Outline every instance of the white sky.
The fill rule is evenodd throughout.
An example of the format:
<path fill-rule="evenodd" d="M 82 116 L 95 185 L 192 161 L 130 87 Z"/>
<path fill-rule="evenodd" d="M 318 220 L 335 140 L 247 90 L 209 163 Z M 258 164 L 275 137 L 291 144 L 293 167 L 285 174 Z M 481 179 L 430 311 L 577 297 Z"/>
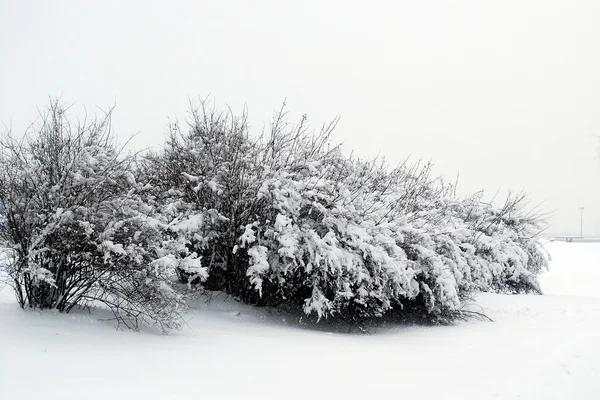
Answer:
<path fill-rule="evenodd" d="M 365 2 L 343 1 L 54 1 L 0 0 L 0 121 L 21 132 L 52 95 L 84 107 L 117 105 L 114 127 L 121 138 L 139 132 L 135 146 L 159 145 L 169 116 L 184 118 L 188 98 L 211 95 L 220 105 L 226 103 L 238 110 L 247 103 L 255 129 L 259 130 L 286 97 L 293 117 L 306 113 L 316 126 L 340 114 L 342 118 L 335 137 L 362 155 L 383 154 L 393 163 L 409 156 L 433 160 L 437 172 L 454 178 L 459 171 L 461 188 L 465 193 L 485 188 L 491 197 L 499 187 L 529 191 L 535 203 L 544 201 L 544 210 L 553 211 L 551 232 L 579 232 L 579 206 L 585 206 L 584 234 L 600 234 L 600 159 L 596 157 L 600 138 L 600 0 L 573 0 L 373 1 Z"/>

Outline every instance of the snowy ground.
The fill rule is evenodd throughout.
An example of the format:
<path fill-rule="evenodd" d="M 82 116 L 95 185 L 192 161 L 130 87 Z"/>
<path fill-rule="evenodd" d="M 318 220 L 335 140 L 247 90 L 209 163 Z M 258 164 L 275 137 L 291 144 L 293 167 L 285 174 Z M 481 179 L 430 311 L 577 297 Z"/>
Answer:
<path fill-rule="evenodd" d="M 98 315 L 62 315 L 18 310 L 9 289 L 0 290 L 0 399 L 180 399 L 188 396 L 199 399 L 462 399 L 600 399 L 600 243 L 555 243 L 547 245 L 552 257 L 551 271 L 543 277 L 544 296 L 508 296 L 484 294 L 477 301 L 495 322 L 472 321 L 448 327 L 396 326 L 370 334 L 330 333 L 302 328 L 282 321 L 283 317 L 225 300 L 216 300 L 190 314 L 189 328 L 167 337 L 148 332 L 116 331 L 110 323 L 98 320 Z"/>

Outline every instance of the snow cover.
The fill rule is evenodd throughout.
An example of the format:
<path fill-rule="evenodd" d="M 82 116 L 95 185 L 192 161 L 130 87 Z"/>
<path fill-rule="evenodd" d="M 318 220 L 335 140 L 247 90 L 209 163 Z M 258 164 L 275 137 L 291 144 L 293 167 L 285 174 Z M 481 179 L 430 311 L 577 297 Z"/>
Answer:
<path fill-rule="evenodd" d="M 476 301 L 495 322 L 469 321 L 450 326 L 386 326 L 365 334 L 334 333 L 293 323 L 281 313 L 239 304 L 219 297 L 208 304 L 200 301 L 189 315 L 188 326 L 181 331 L 167 336 L 151 331 L 136 332 L 115 330 L 112 322 L 98 320 L 105 315 L 81 313 L 65 315 L 49 312 L 23 311 L 18 308 L 8 287 L 0 288 L 0 399 L 181 399 L 187 397 L 213 399 L 462 399 L 600 399 L 600 243 L 561 243 L 547 244 L 552 258 L 549 272 L 541 278 L 545 296 L 481 294 Z"/>

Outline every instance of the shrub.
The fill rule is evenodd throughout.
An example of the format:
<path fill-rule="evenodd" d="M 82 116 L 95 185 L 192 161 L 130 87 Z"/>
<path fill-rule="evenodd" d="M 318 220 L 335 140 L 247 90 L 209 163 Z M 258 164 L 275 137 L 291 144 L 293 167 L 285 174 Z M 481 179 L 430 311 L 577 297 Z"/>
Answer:
<path fill-rule="evenodd" d="M 165 330 L 179 327 L 185 306 L 184 296 L 171 285 L 174 279 L 186 284 L 229 293 L 248 303 L 264 306 L 289 305 L 320 317 L 340 317 L 354 321 L 395 312 L 408 312 L 439 321 L 449 321 L 462 315 L 463 303 L 476 292 L 540 293 L 537 276 L 547 265 L 546 253 L 535 237 L 541 226 L 541 217 L 528 211 L 524 195 L 510 196 L 502 208 L 483 203 L 480 194 L 458 198 L 453 185 L 433 176 L 430 164 L 408 163 L 392 168 L 380 160 L 363 160 L 346 155 L 329 141 L 337 119 L 313 135 L 304 116 L 295 126 L 288 123 L 284 108 L 276 113 L 268 133 L 253 138 L 249 132 L 246 115 L 237 116 L 208 107 L 206 103 L 192 106 L 187 128 L 172 122 L 164 148 L 139 159 L 116 148 L 110 128 L 110 115 L 73 127 L 57 102 L 53 102 L 39 124 L 21 140 L 6 134 L 0 145 L 0 237 L 12 254 L 5 267 L 21 307 L 55 308 L 66 313 L 78 306 L 106 305 L 120 323 L 136 328 L 141 323 L 156 323 Z"/>
<path fill-rule="evenodd" d="M 297 125 L 287 124 L 285 110 L 276 113 L 268 134 L 257 137 L 250 136 L 245 115 L 238 117 L 209 108 L 204 104 L 191 110 L 187 131 L 173 123 L 164 151 L 149 156 L 143 170 L 163 208 L 175 211 L 174 217 L 198 222 L 188 226 L 188 251 L 198 253 L 208 272 L 205 288 L 227 291 L 247 302 L 262 305 L 292 304 L 320 317 L 337 315 L 353 319 L 380 316 L 391 310 L 404 308 L 437 318 L 450 319 L 459 314 L 465 299 L 475 291 L 539 292 L 535 277 L 547 263 L 543 250 L 534 237 L 541 221 L 537 215 L 526 215 L 524 197 L 509 198 L 505 206 L 499 209 L 483 203 L 478 195 L 462 199 L 455 196 L 453 186 L 431 175 L 431 165 L 406 164 L 390 169 L 384 162 L 359 160 L 343 154 L 338 147 L 330 145 L 329 138 L 336 120 L 314 136 L 309 130 L 304 116 Z"/>
<path fill-rule="evenodd" d="M 22 139 L 7 133 L 0 143 L 0 203 L 4 212 L 0 226 L 0 237 L 11 253 L 11 261 L 4 266 L 12 284 L 20 307 L 53 308 L 66 313 L 78 306 L 106 305 L 112 310 L 117 320 L 130 327 L 136 327 L 141 323 L 156 323 L 166 330 L 177 327 L 185 304 L 181 296 L 171 288 L 170 282 L 173 266 L 182 256 L 170 250 L 178 240 L 164 241 L 171 229 L 162 216 L 156 214 L 144 199 L 144 186 L 135 182 L 134 156 L 124 154 L 115 145 L 110 127 L 110 111 L 104 117 L 73 126 L 60 103 L 53 101 L 40 122 L 29 130 Z M 193 257 L 186 253 L 188 265 Z"/>

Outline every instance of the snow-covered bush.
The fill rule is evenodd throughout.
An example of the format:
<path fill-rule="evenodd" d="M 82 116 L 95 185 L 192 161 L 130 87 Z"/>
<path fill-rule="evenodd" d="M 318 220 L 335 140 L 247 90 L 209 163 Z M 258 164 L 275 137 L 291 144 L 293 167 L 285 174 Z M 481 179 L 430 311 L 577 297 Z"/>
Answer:
<path fill-rule="evenodd" d="M 0 224 L 0 238 L 11 254 L 11 261 L 4 265 L 21 307 L 52 308 L 67 312 L 78 306 L 107 305 L 119 322 L 135 328 L 141 323 L 156 323 L 166 330 L 177 327 L 185 304 L 180 294 L 173 290 L 170 283 L 174 264 L 193 265 L 196 255 L 187 252 L 185 246 L 178 246 L 179 239 L 164 217 L 156 213 L 145 199 L 147 188 L 135 181 L 134 157 L 122 153 L 114 144 L 110 126 L 110 112 L 101 119 L 73 125 L 58 102 L 52 102 L 42 120 L 21 138 L 6 134 L 0 143 L 0 203 L 4 212 Z"/>
<path fill-rule="evenodd" d="M 170 284 L 176 279 L 188 285 L 224 291 L 250 304 L 274 306 L 287 303 L 319 318 L 335 316 L 352 320 L 382 316 L 389 312 L 408 312 L 439 320 L 449 320 L 461 315 L 465 301 L 478 291 L 514 293 L 540 292 L 536 277 L 547 264 L 546 253 L 535 237 L 540 228 L 540 216 L 528 213 L 524 196 L 509 197 L 501 208 L 483 202 L 480 194 L 458 198 L 453 185 L 431 175 L 431 164 L 407 163 L 391 169 L 384 161 L 356 159 L 329 143 L 337 120 L 313 135 L 304 116 L 296 126 L 288 123 L 284 109 L 277 112 L 268 132 L 255 138 L 249 132 L 246 117 L 221 112 L 204 104 L 192 108 L 187 128 L 172 122 L 164 148 L 138 159 L 122 153 L 112 140 L 109 117 L 73 128 L 58 104 L 54 102 L 40 125 L 22 140 L 6 135 L 0 145 L 0 238 L 11 254 L 10 263 L 4 264 L 20 305 L 69 311 L 77 306 L 107 305 L 119 321 L 135 328 L 140 323 L 157 323 L 166 330 L 178 326 L 185 304 L 182 294 Z"/>
<path fill-rule="evenodd" d="M 509 199 L 503 209 L 496 209 L 472 198 L 457 199 L 451 194 L 453 189 L 440 180 L 429 178 L 430 167 L 405 166 L 389 171 L 372 163 L 347 163 L 344 168 L 354 172 L 344 176 L 334 167 L 330 175 L 322 165 L 311 172 L 308 168 L 293 175 L 279 172 L 264 184 L 260 195 L 271 199 L 273 214 L 269 220 L 274 222 L 250 227 L 257 244 L 248 252 L 251 256 L 249 274 L 256 289 L 263 290 L 265 279 L 284 298 L 300 291 L 305 311 L 319 315 L 338 314 L 352 317 L 379 316 L 394 308 L 408 307 L 411 311 L 445 319 L 459 314 L 464 302 L 474 291 L 539 292 L 536 276 L 547 263 L 543 249 L 532 237 L 540 230 L 536 216 L 522 216 L 523 198 Z M 480 219 L 469 221 L 473 213 L 481 214 Z M 327 164 L 326 158 L 321 157 L 319 162 Z M 339 160 L 328 165 L 341 165 Z"/>
<path fill-rule="evenodd" d="M 210 272 L 204 286 L 210 289 L 225 290 L 249 301 L 257 297 L 254 290 L 248 285 L 246 275 L 247 261 L 239 257 L 233 250 L 236 245 L 239 227 L 245 225 L 249 217 L 257 213 L 260 204 L 251 188 L 257 186 L 256 178 L 259 174 L 259 146 L 248 137 L 245 116 L 239 118 L 213 109 L 208 110 L 204 102 L 201 109 L 192 109 L 188 130 L 184 133 L 176 123 L 170 125 L 169 134 L 163 152 L 156 154 L 148 154 L 139 172 L 139 177 L 151 185 L 156 203 L 161 206 L 162 214 L 174 219 L 179 234 L 185 238 L 188 251 L 197 254 L 203 266 Z M 183 283 L 198 283 L 198 279 L 179 267 L 178 274 Z"/>
<path fill-rule="evenodd" d="M 455 197 L 453 186 L 431 175 L 431 165 L 405 164 L 393 169 L 376 160 L 366 161 L 346 156 L 328 140 L 336 121 L 315 135 L 308 131 L 305 117 L 295 126 L 287 124 L 285 111 L 277 112 L 268 134 L 258 137 L 249 134 L 245 116 L 238 117 L 211 109 L 202 104 L 201 108 L 193 108 L 187 130 L 173 123 L 163 152 L 149 156 L 141 175 L 151 183 L 156 201 L 176 219 L 180 219 L 188 253 L 196 253 L 208 274 L 204 287 L 228 292 L 247 302 L 264 305 L 293 304 L 319 316 L 340 316 L 354 318 L 380 316 L 391 310 L 405 310 L 448 320 L 460 314 L 464 301 L 476 291 L 539 292 L 536 276 L 548 263 L 543 250 L 534 237 L 539 229 L 540 218 L 525 214 L 523 197 L 509 198 L 504 208 L 496 208 L 483 203 L 479 195 L 463 198 Z M 189 282 L 188 274 L 180 270 L 181 280 Z"/>
<path fill-rule="evenodd" d="M 540 231 L 541 218 L 537 215 L 526 215 L 525 196 L 509 197 L 503 208 L 496 208 L 482 202 L 479 194 L 468 198 L 443 197 L 435 201 L 426 209 L 411 218 L 411 226 L 401 229 L 405 239 L 402 245 L 414 268 L 419 269 L 419 280 L 430 280 L 432 268 L 436 277 L 434 286 L 429 282 L 422 293 L 428 309 L 433 309 L 437 315 L 452 315 L 463 301 L 477 291 L 486 291 L 506 293 L 541 293 L 536 276 L 547 266 L 548 260 L 546 252 L 535 237 Z M 451 308 L 445 306 L 441 292 L 450 286 L 456 289 L 452 296 Z"/>

